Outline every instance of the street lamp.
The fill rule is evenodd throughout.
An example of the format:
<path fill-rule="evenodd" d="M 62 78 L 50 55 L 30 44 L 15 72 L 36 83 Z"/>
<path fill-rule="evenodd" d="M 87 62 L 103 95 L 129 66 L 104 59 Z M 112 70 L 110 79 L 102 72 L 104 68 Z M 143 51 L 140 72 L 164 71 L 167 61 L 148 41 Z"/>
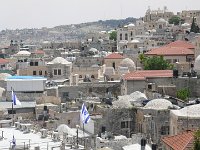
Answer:
<path fill-rule="evenodd" d="M 77 144 L 77 148 L 79 148 L 79 144 L 78 141 L 79 143 L 78 138 L 78 129 L 81 127 L 78 125 L 76 125 L 77 133 L 77 142 L 76 140 Z"/>

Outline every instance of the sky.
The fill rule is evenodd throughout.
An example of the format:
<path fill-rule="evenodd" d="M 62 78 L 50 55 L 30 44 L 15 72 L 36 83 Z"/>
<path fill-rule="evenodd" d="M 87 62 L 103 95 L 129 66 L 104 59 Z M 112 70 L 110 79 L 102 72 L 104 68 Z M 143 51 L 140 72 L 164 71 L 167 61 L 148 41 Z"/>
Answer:
<path fill-rule="evenodd" d="M 200 0 L 0 0 L 0 30 L 9 29 L 35 28 L 48 27 L 52 27 L 60 25 L 74 24 L 94 21 L 112 19 L 120 19 L 130 17 L 136 17 L 136 18 L 144 16 L 148 6 L 152 9 L 164 8 L 162 7 L 167 6 L 168 10 L 175 12 L 185 10 L 190 10 L 194 9 L 196 10 L 200 10 Z"/>

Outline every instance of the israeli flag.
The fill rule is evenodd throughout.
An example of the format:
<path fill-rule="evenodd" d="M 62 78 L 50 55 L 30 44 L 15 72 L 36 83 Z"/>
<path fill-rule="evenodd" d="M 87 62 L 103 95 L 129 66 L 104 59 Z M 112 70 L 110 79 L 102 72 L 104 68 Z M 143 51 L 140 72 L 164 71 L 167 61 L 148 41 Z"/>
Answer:
<path fill-rule="evenodd" d="M 15 93 L 12 91 L 12 99 L 13 105 L 20 105 L 21 107 L 21 103 L 18 99 Z"/>
<path fill-rule="evenodd" d="M 81 116 L 83 124 L 87 124 L 90 120 L 90 117 L 86 107 L 83 102 L 81 110 Z"/>

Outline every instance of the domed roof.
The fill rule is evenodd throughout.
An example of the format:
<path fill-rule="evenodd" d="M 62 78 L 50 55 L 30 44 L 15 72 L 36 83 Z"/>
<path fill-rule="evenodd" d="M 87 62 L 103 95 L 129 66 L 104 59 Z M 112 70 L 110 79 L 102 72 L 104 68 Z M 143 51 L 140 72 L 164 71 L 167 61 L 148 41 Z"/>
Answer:
<path fill-rule="evenodd" d="M 135 63 L 133 62 L 134 61 L 129 58 L 126 58 L 122 60 L 120 64 L 121 67 L 131 67 L 135 69 L 136 69 Z"/>
<path fill-rule="evenodd" d="M 95 53 L 99 51 L 95 48 L 90 48 L 89 52 L 90 51 L 91 51 Z"/>
<path fill-rule="evenodd" d="M 165 19 L 162 18 L 158 19 L 157 23 L 158 22 L 165 23 L 167 21 Z"/>
<path fill-rule="evenodd" d="M 51 61 L 52 62 L 46 63 L 49 64 L 72 64 L 72 63 L 61 57 L 56 57 L 56 58 Z"/>
<path fill-rule="evenodd" d="M 27 56 L 31 54 L 30 52 L 26 51 L 20 51 L 15 55 L 21 55 L 19 56 L 24 55 L 26 55 Z"/>
<path fill-rule="evenodd" d="M 186 27 L 191 25 L 188 23 L 183 23 L 181 26 Z"/>
<path fill-rule="evenodd" d="M 173 110 L 174 113 L 178 116 L 191 117 L 195 117 L 200 118 L 200 114 L 199 116 L 200 112 L 200 104 L 194 104 L 196 105 L 191 105 L 183 108 L 179 110 Z"/>
<path fill-rule="evenodd" d="M 126 26 L 130 27 L 132 27 L 136 26 L 132 23 L 131 23 Z"/>
<path fill-rule="evenodd" d="M 157 109 L 158 110 L 163 109 L 167 109 L 171 107 L 172 109 L 173 105 L 170 101 L 169 101 L 165 99 L 156 99 L 149 101 L 144 107 L 144 108 L 149 109 Z"/>
<path fill-rule="evenodd" d="M 0 80 L 4 80 L 9 77 L 11 76 L 13 76 L 7 73 L 0 73 Z"/>
<path fill-rule="evenodd" d="M 200 71 L 200 54 L 195 60 L 194 67 L 195 72 L 196 71 Z"/>
<path fill-rule="evenodd" d="M 139 43 L 139 40 L 135 39 L 130 42 L 132 43 Z"/>

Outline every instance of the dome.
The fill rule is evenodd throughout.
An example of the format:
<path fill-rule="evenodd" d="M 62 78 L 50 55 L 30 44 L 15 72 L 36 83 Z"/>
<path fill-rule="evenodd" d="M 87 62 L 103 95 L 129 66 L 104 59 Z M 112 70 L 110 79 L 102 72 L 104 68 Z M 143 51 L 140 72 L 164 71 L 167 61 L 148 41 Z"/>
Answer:
<path fill-rule="evenodd" d="M 90 48 L 92 49 L 88 50 L 94 53 L 97 53 L 99 51 L 95 48 Z"/>
<path fill-rule="evenodd" d="M 132 62 L 134 61 L 129 58 L 126 58 L 122 60 L 120 64 L 121 67 L 124 67 L 133 68 L 135 71 L 136 67 L 134 62 Z"/>
<path fill-rule="evenodd" d="M 23 56 L 21 55 L 27 56 L 31 55 L 31 53 L 27 51 L 20 51 L 15 55 L 18 55 Z"/>
<path fill-rule="evenodd" d="M 165 99 L 156 99 L 149 101 L 144 107 L 144 108 L 149 109 L 158 109 L 156 110 L 165 109 L 172 108 L 173 106 L 171 102 Z"/>
<path fill-rule="evenodd" d="M 136 26 L 132 23 L 128 24 L 130 25 L 127 25 L 128 27 L 132 27 Z"/>
<path fill-rule="evenodd" d="M 0 73 L 0 80 L 4 80 L 9 77 L 11 76 L 13 76 L 7 73 Z"/>
<path fill-rule="evenodd" d="M 166 23 L 166 20 L 162 18 L 160 18 L 160 20 L 159 18 L 157 22 L 164 23 Z"/>
<path fill-rule="evenodd" d="M 180 26 L 185 27 L 191 26 L 190 25 L 189 23 L 184 23 Z"/>
<path fill-rule="evenodd" d="M 200 54 L 195 60 L 194 66 L 194 70 L 197 72 L 200 72 Z"/>
<path fill-rule="evenodd" d="M 139 40 L 135 39 L 130 42 L 132 43 L 139 43 Z"/>
<path fill-rule="evenodd" d="M 64 133 L 62 132 L 69 134 L 69 135 L 73 135 L 71 128 L 70 128 L 66 125 L 64 124 L 62 124 L 58 126 L 56 130 L 57 130 L 60 135 Z"/>
<path fill-rule="evenodd" d="M 68 64 L 66 65 L 72 64 L 72 63 L 61 57 L 56 57 L 56 58 L 51 61 L 52 62 L 46 63 L 49 64 Z"/>
<path fill-rule="evenodd" d="M 200 114 L 199 116 L 200 112 L 200 104 L 194 104 L 196 105 L 191 105 L 183 108 L 179 110 L 173 110 L 173 111 L 177 116 L 192 117 L 196 117 L 200 118 Z"/>

